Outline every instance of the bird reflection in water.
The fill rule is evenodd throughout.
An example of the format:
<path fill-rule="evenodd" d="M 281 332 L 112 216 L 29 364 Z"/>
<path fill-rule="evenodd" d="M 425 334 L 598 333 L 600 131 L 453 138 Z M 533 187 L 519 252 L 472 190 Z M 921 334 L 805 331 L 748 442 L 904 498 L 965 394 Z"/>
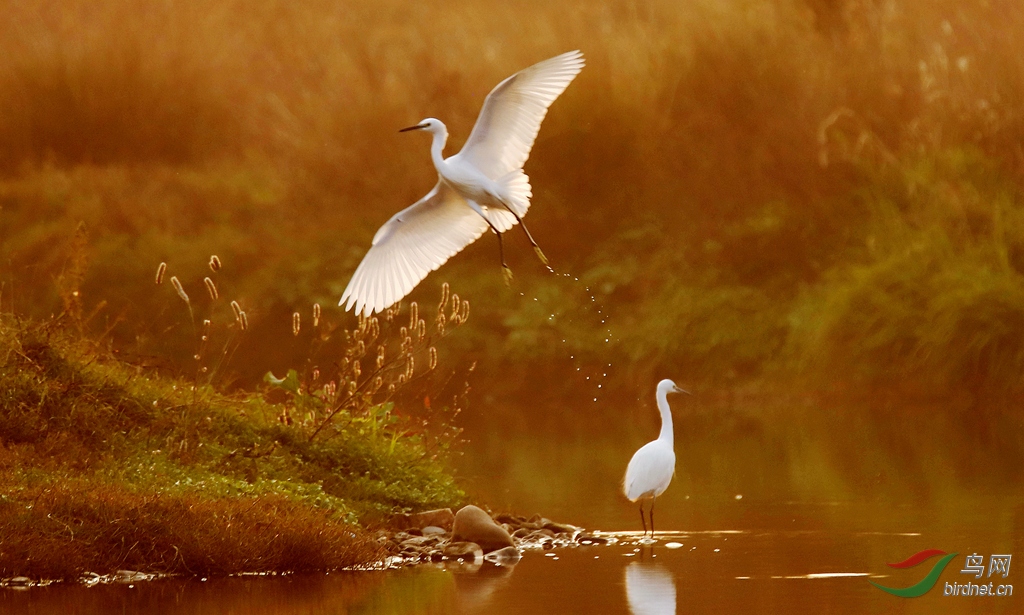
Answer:
<path fill-rule="evenodd" d="M 668 569 L 658 564 L 641 561 L 633 561 L 625 568 L 625 583 L 627 599 L 630 611 L 634 615 L 670 615 L 676 613 L 676 589 L 674 580 Z"/>

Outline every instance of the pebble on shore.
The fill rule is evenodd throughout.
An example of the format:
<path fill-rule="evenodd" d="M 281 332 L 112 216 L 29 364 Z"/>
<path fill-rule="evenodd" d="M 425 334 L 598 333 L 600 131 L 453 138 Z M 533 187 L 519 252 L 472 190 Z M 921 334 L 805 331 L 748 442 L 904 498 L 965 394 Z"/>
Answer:
<path fill-rule="evenodd" d="M 583 529 L 569 524 L 558 523 L 537 515 L 528 518 L 504 513 L 493 517 L 478 506 L 467 505 L 454 514 L 450 509 L 440 509 L 400 516 L 394 522 L 405 529 L 392 534 L 382 533 L 380 539 L 391 544 L 406 565 L 425 561 L 462 560 L 479 562 L 482 557 L 496 564 L 508 566 L 519 562 L 521 551 L 534 549 L 547 550 L 552 548 L 605 543 L 606 539 L 586 534 Z"/>

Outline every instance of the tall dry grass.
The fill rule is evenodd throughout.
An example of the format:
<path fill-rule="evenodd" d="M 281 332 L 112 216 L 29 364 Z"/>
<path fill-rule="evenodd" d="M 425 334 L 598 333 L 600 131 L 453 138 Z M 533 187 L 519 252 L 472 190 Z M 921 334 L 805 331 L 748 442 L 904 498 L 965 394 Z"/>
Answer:
<path fill-rule="evenodd" d="M 846 108 L 857 127 L 872 131 L 891 151 L 912 138 L 931 142 L 981 141 L 995 148 L 1016 142 L 1021 102 L 1019 40 L 1024 18 L 1013 2 L 953 3 L 802 2 L 798 0 L 759 0 L 635 3 L 532 3 L 498 6 L 476 2 L 437 3 L 269 2 L 255 5 L 236 1 L 146 3 L 128 0 L 49 2 L 36 0 L 12 6 L 0 28 L 0 47 L 6 60 L 0 68 L 0 135 L 4 168 L 15 169 L 27 161 L 139 164 L 149 161 L 197 163 L 220 155 L 239 159 L 252 150 L 298 167 L 352 196 L 390 195 L 395 174 L 431 175 L 421 154 L 394 134 L 395 128 L 428 114 L 441 117 L 452 127 L 454 148 L 467 135 L 485 93 L 506 74 L 559 51 L 579 47 L 587 54 L 589 68 L 556 106 L 541 136 L 544 142 L 578 131 L 604 146 L 595 149 L 609 168 L 626 167 L 639 180 L 706 176 L 710 163 L 732 161 L 731 169 L 715 169 L 709 190 L 736 192 L 736 183 L 761 189 L 806 183 L 805 165 L 818 161 L 818 128 L 835 111 Z M 842 29 L 825 27 L 825 5 L 841 6 Z M 572 171 L 568 160 L 544 165 L 556 177 Z"/>

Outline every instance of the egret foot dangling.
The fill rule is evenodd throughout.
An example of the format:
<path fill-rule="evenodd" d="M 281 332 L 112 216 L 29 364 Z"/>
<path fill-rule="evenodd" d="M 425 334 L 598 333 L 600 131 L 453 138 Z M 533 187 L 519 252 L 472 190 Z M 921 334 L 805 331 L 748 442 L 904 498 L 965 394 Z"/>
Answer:
<path fill-rule="evenodd" d="M 534 246 L 534 250 L 539 259 L 541 260 L 542 264 L 547 265 L 550 263 L 542 251 L 538 246 Z"/>
<path fill-rule="evenodd" d="M 513 278 L 513 274 L 510 268 L 506 265 L 502 265 L 503 278 L 506 286 L 510 288 Z"/>

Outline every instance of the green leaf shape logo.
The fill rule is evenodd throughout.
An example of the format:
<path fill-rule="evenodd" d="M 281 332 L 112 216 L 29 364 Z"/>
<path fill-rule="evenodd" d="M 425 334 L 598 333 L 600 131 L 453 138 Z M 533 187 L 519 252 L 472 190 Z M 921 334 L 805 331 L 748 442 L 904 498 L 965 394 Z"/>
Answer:
<path fill-rule="evenodd" d="M 883 586 L 873 581 L 868 581 L 874 586 L 886 592 L 896 596 L 907 598 L 912 598 L 919 597 L 926 593 L 934 586 L 944 569 L 948 564 L 958 553 L 954 552 L 946 555 L 938 561 L 928 574 L 919 582 L 911 586 L 904 588 L 892 588 Z"/>

